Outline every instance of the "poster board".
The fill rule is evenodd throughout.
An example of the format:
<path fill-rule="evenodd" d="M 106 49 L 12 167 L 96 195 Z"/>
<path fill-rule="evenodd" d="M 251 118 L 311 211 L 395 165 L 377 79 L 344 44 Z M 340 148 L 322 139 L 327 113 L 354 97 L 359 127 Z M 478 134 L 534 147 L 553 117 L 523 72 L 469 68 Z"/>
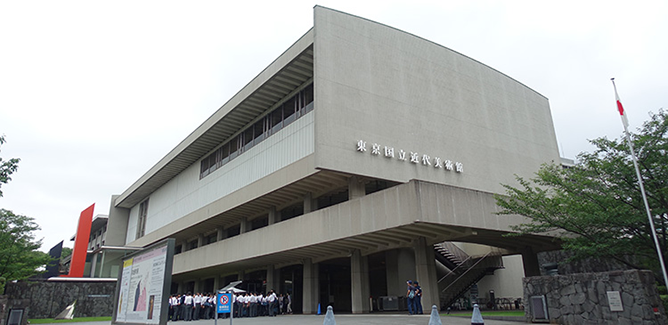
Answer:
<path fill-rule="evenodd" d="M 121 266 L 118 277 L 112 320 L 112 324 L 156 324 L 163 325 L 167 323 L 169 304 L 168 300 L 171 281 L 175 239 L 169 238 L 122 258 Z"/>

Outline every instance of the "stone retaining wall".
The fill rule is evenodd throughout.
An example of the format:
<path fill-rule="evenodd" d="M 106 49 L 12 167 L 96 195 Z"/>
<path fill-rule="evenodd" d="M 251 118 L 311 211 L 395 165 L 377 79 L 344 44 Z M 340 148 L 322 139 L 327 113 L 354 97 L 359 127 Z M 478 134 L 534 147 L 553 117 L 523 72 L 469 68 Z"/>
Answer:
<path fill-rule="evenodd" d="M 28 313 L 28 318 L 34 319 L 53 318 L 59 313 L 76 300 L 77 301 L 74 311 L 74 317 L 88 317 L 111 316 L 113 311 L 113 302 L 116 286 L 116 281 L 35 281 L 25 282 L 7 283 L 5 294 L 11 299 L 30 299 L 30 307 Z"/>
<path fill-rule="evenodd" d="M 529 299 L 533 296 L 545 295 L 550 323 L 562 324 L 632 324 L 636 325 L 645 324 L 668 324 L 664 309 L 657 290 L 653 273 L 649 271 L 630 270 L 628 271 L 616 271 L 596 273 L 586 273 L 565 275 L 529 277 L 523 279 L 524 288 L 525 310 L 527 321 L 531 321 L 534 315 Z M 621 298 L 622 311 L 611 311 L 608 292 L 618 292 Z"/>

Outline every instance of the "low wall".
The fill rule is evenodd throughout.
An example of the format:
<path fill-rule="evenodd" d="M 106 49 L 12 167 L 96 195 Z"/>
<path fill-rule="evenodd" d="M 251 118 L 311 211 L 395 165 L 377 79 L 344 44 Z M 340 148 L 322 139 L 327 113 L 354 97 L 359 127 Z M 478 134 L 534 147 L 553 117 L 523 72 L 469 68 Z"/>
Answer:
<path fill-rule="evenodd" d="M 28 318 L 34 319 L 47 318 L 53 318 L 76 300 L 74 312 L 74 317 L 88 317 L 111 316 L 113 311 L 113 302 L 116 286 L 116 281 L 93 281 L 89 280 L 43 281 L 38 281 L 7 283 L 5 294 L 11 299 L 30 299 Z"/>
<path fill-rule="evenodd" d="M 523 279 L 524 288 L 525 312 L 528 322 L 540 312 L 532 310 L 533 306 L 529 301 L 532 296 L 545 296 L 549 319 L 550 323 L 567 324 L 662 324 L 668 323 L 656 286 L 652 271 L 627 270 L 596 273 L 587 273 L 564 275 L 529 277 Z M 620 300 L 613 299 L 618 295 Z M 622 311 L 613 311 L 618 308 Z M 608 298 L 610 293 L 612 299 Z"/>

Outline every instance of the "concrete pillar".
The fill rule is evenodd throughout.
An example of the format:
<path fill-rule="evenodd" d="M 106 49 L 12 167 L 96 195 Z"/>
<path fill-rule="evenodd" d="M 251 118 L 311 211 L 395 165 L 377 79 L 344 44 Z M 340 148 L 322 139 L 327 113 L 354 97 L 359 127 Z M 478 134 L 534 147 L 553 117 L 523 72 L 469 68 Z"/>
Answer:
<path fill-rule="evenodd" d="M 98 253 L 94 253 L 92 257 L 90 272 L 90 277 L 92 278 L 97 277 L 96 274 L 97 261 L 98 257 Z"/>
<path fill-rule="evenodd" d="M 215 275 L 214 278 L 214 282 L 213 287 L 214 293 L 218 293 L 216 292 L 224 286 L 219 282 L 221 282 L 221 278 L 220 275 Z"/>
<path fill-rule="evenodd" d="M 194 281 L 193 296 L 196 293 L 201 292 L 202 286 L 202 281 L 201 279 L 197 279 Z"/>
<path fill-rule="evenodd" d="M 240 224 L 240 234 L 247 233 L 245 232 L 249 231 L 248 225 L 248 221 L 246 217 L 245 217 L 241 219 Z"/>
<path fill-rule="evenodd" d="M 319 274 L 318 263 L 314 264 L 310 258 L 304 260 L 303 265 L 303 307 L 302 305 L 303 314 L 314 314 L 317 312 L 317 308 L 319 297 L 319 279 L 318 281 Z"/>
<path fill-rule="evenodd" d="M 222 227 L 217 227 L 217 241 L 220 241 L 226 238 L 227 233 L 223 227 L 221 226 Z"/>
<path fill-rule="evenodd" d="M 353 176 L 348 179 L 349 200 L 355 199 L 363 196 L 366 195 L 365 190 L 365 186 L 364 181 L 361 177 Z"/>
<path fill-rule="evenodd" d="M 353 314 L 366 313 L 370 313 L 370 303 L 369 299 L 370 295 L 369 274 L 368 265 L 368 256 L 362 256 L 360 250 L 356 248 L 351 257 L 351 290 L 352 312 Z"/>
<path fill-rule="evenodd" d="M 402 248 L 400 249 L 391 250 L 386 252 L 386 266 L 387 288 L 389 296 L 405 296 L 407 290 L 406 281 L 416 279 L 415 256 L 414 250 L 410 248 Z"/>
<path fill-rule="evenodd" d="M 280 221 L 280 216 L 278 211 L 277 211 L 275 206 L 273 206 L 269 209 L 268 214 L 268 225 L 271 225 Z"/>
<path fill-rule="evenodd" d="M 182 249 L 181 252 L 186 252 L 188 249 L 188 241 L 186 240 L 184 240 L 181 245 L 182 245 Z"/>
<path fill-rule="evenodd" d="M 430 306 L 435 305 L 440 307 L 438 287 L 438 279 L 436 273 L 435 258 L 434 249 L 432 245 L 427 244 L 425 237 L 418 237 L 414 244 L 415 258 L 416 280 L 418 281 L 423 293 L 421 301 L 422 303 L 423 309 L 429 310 Z"/>
<path fill-rule="evenodd" d="M 312 195 L 313 194 L 309 192 L 304 196 L 303 205 L 304 214 L 310 213 L 316 209 L 313 200 Z"/>
<path fill-rule="evenodd" d="M 197 245 L 198 248 L 204 246 L 204 236 L 203 234 L 199 234 L 198 236 Z"/>
<path fill-rule="evenodd" d="M 532 249 L 531 247 L 525 247 L 522 251 L 521 255 L 522 255 L 525 277 L 536 276 L 541 276 L 540 268 L 538 260 L 537 255 Z"/>
<path fill-rule="evenodd" d="M 269 292 L 269 290 L 274 289 L 277 293 L 277 295 L 279 291 L 278 284 L 278 279 L 274 265 L 270 265 L 267 267 L 266 274 L 266 280 L 267 292 Z"/>

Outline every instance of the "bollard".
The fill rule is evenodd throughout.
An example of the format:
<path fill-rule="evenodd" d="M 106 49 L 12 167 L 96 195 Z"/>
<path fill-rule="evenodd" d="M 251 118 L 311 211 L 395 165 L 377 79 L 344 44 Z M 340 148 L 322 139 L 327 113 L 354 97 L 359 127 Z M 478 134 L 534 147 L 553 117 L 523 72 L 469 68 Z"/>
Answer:
<path fill-rule="evenodd" d="M 442 325 L 442 324 L 438 310 L 436 305 L 434 305 L 433 304 L 431 313 L 430 318 L 428 325 Z"/>
<path fill-rule="evenodd" d="M 471 325 L 484 325 L 484 321 L 481 315 L 481 313 L 479 309 L 478 304 L 474 304 L 474 308 L 471 320 Z"/>
<path fill-rule="evenodd" d="M 332 306 L 328 306 L 327 309 L 327 310 L 323 323 L 323 325 L 336 325 L 336 322 L 334 317 L 333 310 Z"/>
<path fill-rule="evenodd" d="M 321 315 L 321 306 L 319 302 L 318 304 L 317 311 L 317 315 Z"/>

